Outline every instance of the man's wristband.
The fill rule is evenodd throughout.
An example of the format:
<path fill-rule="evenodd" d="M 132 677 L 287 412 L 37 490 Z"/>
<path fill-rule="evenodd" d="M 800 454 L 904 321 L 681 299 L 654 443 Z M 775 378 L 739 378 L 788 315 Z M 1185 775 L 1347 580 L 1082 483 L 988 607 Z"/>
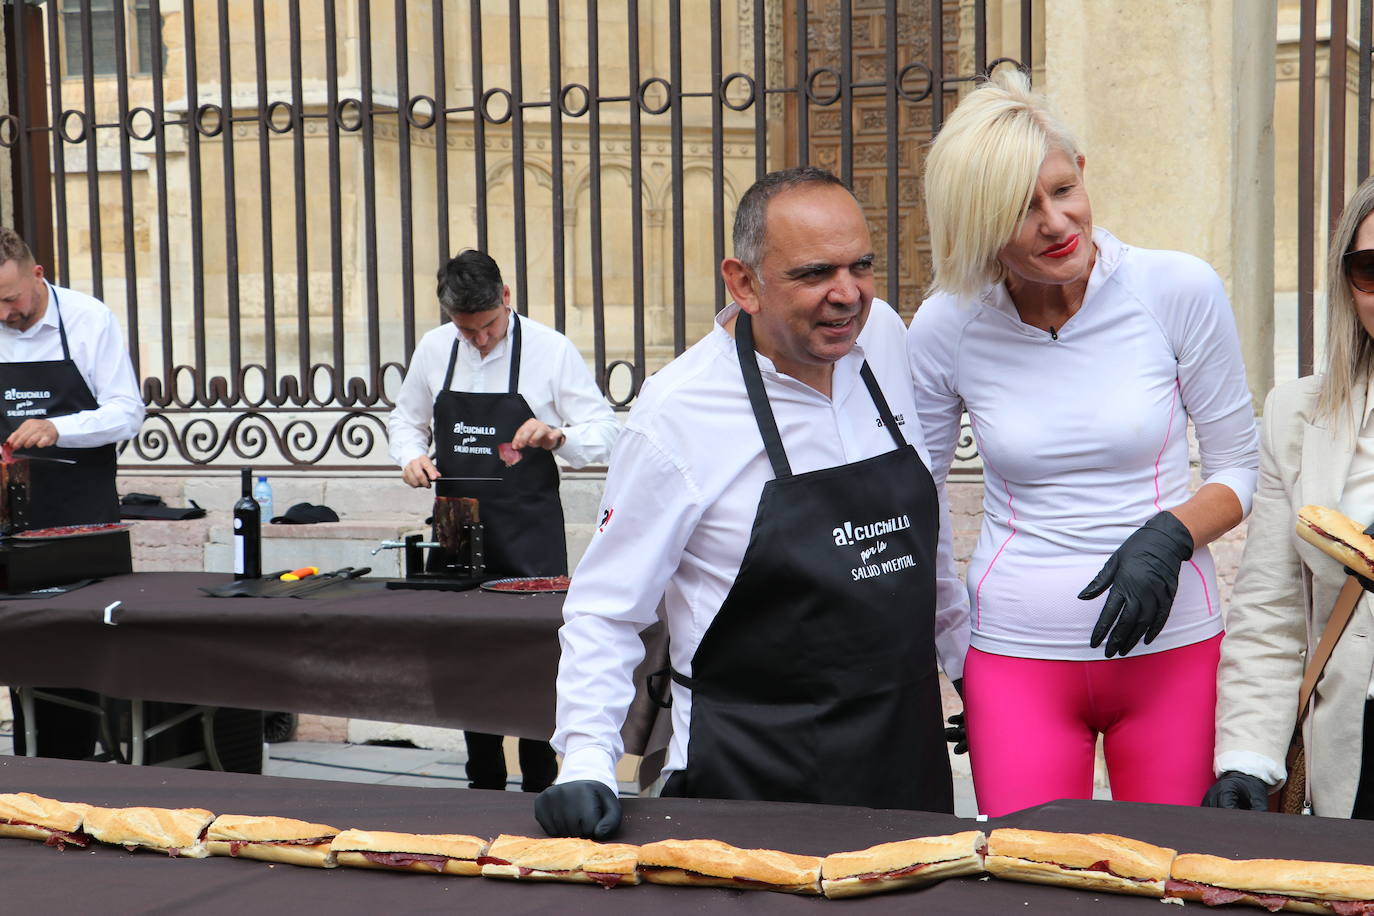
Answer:
<path fill-rule="evenodd" d="M 567 441 L 567 434 L 561 429 L 557 429 L 556 431 L 559 435 L 559 441 L 553 446 L 553 450 L 556 450 L 562 447 Z"/>

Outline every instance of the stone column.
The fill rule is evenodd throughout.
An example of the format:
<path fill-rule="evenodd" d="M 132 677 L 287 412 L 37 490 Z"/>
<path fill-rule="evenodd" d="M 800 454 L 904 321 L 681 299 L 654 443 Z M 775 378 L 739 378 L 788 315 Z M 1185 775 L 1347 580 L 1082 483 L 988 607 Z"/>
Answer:
<path fill-rule="evenodd" d="M 1044 0 L 1044 78 L 1042 84 L 1084 146 L 1095 221 L 1132 245 L 1187 251 L 1209 261 L 1225 282 L 1237 320 L 1250 386 L 1258 406 L 1273 383 L 1274 82 L 1277 0 Z"/>

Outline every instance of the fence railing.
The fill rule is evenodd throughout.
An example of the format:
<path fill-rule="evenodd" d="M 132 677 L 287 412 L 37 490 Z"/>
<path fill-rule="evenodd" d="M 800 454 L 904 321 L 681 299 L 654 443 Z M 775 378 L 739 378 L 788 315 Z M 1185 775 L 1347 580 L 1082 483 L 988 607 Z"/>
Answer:
<path fill-rule="evenodd" d="M 965 86 L 999 57 L 1031 61 L 1031 0 L 623 0 L 393 0 L 50 0 L 7 4 L 10 107 L 0 118 L 0 146 L 11 156 L 6 207 L 56 283 L 92 292 L 122 315 L 150 417 L 122 461 L 182 470 L 228 463 L 327 469 L 386 466 L 384 420 L 419 335 L 440 321 L 432 280 L 441 260 L 464 246 L 486 249 L 501 263 L 518 309 L 565 332 L 579 345 L 613 405 L 628 406 L 645 377 L 702 335 L 726 297 L 718 272 L 736 199 L 759 174 L 810 162 L 831 168 L 852 184 L 869 214 L 880 258 L 879 293 L 909 316 L 930 274 L 919 180 L 924 147 Z"/>

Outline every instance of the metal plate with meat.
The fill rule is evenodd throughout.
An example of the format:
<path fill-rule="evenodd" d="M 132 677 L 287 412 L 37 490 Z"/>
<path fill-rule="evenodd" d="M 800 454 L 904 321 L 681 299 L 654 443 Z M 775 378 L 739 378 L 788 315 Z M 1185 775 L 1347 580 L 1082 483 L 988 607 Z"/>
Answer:
<path fill-rule="evenodd" d="M 480 587 L 488 591 L 522 594 L 549 593 L 566 592 L 570 584 L 570 577 L 563 575 L 558 576 L 510 578 L 494 580 L 482 583 Z"/>
<path fill-rule="evenodd" d="M 29 530 L 15 533 L 12 537 L 23 540 L 51 540 L 82 537 L 110 533 L 127 529 L 131 526 L 127 523 L 105 523 L 71 526 L 64 526 Z"/>

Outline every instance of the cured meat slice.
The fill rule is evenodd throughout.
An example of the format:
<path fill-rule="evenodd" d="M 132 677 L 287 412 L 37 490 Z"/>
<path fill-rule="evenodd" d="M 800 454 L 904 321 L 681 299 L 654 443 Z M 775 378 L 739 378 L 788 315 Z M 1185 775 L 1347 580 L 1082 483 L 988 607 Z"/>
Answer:
<path fill-rule="evenodd" d="M 498 444 L 498 450 L 499 456 L 503 463 L 508 467 L 515 465 L 523 458 L 520 450 L 515 448 L 511 442 Z"/>

